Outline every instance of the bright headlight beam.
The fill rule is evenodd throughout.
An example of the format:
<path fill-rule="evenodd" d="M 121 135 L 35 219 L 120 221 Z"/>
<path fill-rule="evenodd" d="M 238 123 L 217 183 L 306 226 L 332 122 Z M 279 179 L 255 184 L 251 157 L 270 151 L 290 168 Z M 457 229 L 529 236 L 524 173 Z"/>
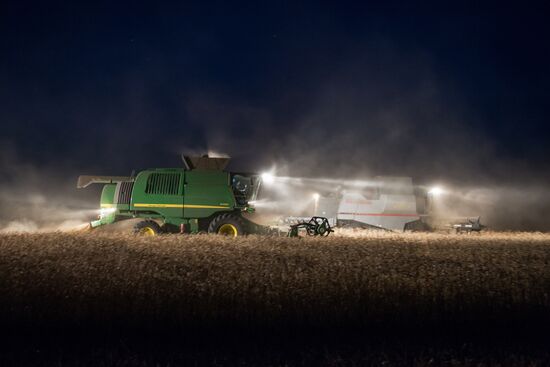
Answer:
<path fill-rule="evenodd" d="M 101 208 L 100 210 L 100 214 L 101 216 L 105 216 L 109 214 L 113 213 L 117 210 L 114 208 Z"/>
<path fill-rule="evenodd" d="M 274 175 L 269 172 L 265 172 L 261 174 L 262 181 L 267 184 L 270 184 L 274 182 Z"/>
<path fill-rule="evenodd" d="M 444 193 L 444 190 L 441 188 L 437 186 L 433 187 L 427 192 L 430 194 L 434 196 L 438 196 Z"/>
<path fill-rule="evenodd" d="M 315 201 L 319 200 L 320 196 L 320 194 L 316 193 L 315 192 L 312 196 Z"/>

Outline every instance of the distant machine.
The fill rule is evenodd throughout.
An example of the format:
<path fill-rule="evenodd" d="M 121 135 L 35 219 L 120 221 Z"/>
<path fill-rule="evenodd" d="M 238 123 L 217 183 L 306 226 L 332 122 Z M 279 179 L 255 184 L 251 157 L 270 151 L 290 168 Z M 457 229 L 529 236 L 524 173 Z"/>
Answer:
<path fill-rule="evenodd" d="M 389 177 L 377 176 L 366 187 L 339 190 L 316 198 L 316 202 L 314 215 L 328 218 L 329 222 L 333 227 L 350 228 L 381 229 L 395 231 L 430 231 L 444 228 L 462 232 L 480 231 L 483 227 L 479 217 L 457 218 L 435 218 L 432 211 L 434 195 L 428 191 L 414 186 L 411 177 Z"/>

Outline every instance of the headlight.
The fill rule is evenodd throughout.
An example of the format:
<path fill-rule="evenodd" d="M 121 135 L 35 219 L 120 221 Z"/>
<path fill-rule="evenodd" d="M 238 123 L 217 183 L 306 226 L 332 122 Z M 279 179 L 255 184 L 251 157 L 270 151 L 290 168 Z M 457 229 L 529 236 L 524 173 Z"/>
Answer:
<path fill-rule="evenodd" d="M 444 193 L 444 190 L 442 188 L 435 186 L 437 187 L 433 187 L 427 192 L 430 194 L 434 196 L 439 196 Z"/>
<path fill-rule="evenodd" d="M 274 182 L 274 178 L 275 179 L 273 174 L 269 172 L 266 172 L 261 174 L 262 181 L 267 184 L 270 184 Z"/>
<path fill-rule="evenodd" d="M 101 208 L 100 211 L 100 216 L 106 216 L 115 212 L 117 210 L 114 208 Z"/>

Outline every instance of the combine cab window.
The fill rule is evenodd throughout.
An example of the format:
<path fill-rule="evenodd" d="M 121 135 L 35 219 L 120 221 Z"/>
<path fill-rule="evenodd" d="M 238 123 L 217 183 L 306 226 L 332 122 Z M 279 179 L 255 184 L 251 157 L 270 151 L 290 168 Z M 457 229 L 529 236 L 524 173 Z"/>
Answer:
<path fill-rule="evenodd" d="M 258 187 L 259 187 L 257 178 L 253 177 L 249 177 L 237 174 L 232 176 L 232 186 L 236 201 L 240 205 L 247 205 L 248 201 L 255 200 L 255 195 L 256 197 Z"/>
<path fill-rule="evenodd" d="M 145 192 L 148 194 L 161 195 L 178 195 L 180 179 L 181 174 L 177 173 L 153 173 L 149 175 L 147 180 Z"/>

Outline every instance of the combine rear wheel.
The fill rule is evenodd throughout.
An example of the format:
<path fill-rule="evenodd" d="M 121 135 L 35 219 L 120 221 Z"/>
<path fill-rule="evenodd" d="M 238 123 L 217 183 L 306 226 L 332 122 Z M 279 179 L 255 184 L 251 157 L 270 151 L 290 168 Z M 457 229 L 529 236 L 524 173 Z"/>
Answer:
<path fill-rule="evenodd" d="M 143 220 L 145 221 L 138 222 L 134 227 L 134 233 L 139 235 L 146 236 L 153 236 L 157 235 L 161 233 L 161 229 L 159 225 L 154 221 L 150 220 Z"/>
<path fill-rule="evenodd" d="M 240 236 L 245 234 L 245 224 L 243 218 L 239 215 L 227 213 L 225 214 L 221 214 L 215 217 L 210 223 L 208 227 L 208 233 L 220 234 L 231 237 L 235 237 Z"/>

